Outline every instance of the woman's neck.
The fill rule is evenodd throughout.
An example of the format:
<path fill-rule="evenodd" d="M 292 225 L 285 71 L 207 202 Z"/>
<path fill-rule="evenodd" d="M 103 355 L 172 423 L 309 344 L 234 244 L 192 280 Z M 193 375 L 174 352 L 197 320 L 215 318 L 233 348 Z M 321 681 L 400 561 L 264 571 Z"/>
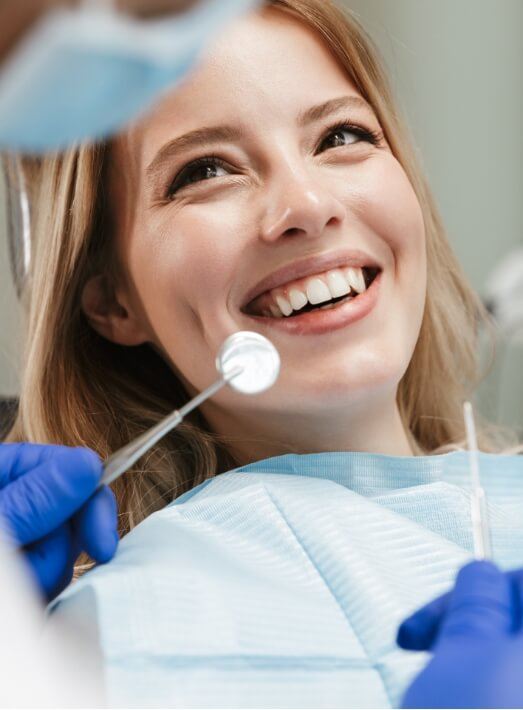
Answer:
<path fill-rule="evenodd" d="M 205 408 L 204 416 L 212 431 L 225 437 L 227 447 L 240 465 L 288 453 L 304 454 L 331 451 L 356 451 L 377 453 L 394 456 L 412 456 L 418 453 L 412 438 L 403 425 L 395 399 L 388 402 L 377 402 L 371 407 L 367 401 L 365 408 L 350 411 L 336 412 L 331 409 L 322 413 L 312 412 L 305 414 L 301 412 L 270 413 L 236 412 L 232 413 L 215 407 L 214 403 Z"/>

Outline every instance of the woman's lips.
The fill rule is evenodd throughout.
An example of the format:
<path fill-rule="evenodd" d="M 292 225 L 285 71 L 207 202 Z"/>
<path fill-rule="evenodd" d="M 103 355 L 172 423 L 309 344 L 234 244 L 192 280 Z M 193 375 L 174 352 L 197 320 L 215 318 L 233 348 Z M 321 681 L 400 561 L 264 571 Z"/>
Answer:
<path fill-rule="evenodd" d="M 281 331 L 296 335 L 317 335 L 340 329 L 360 320 L 369 314 L 375 306 L 377 301 L 383 272 L 380 271 L 369 286 L 366 291 L 351 300 L 331 309 L 325 310 L 317 310 L 293 316 L 278 318 L 250 315 L 248 317 L 260 323 L 260 325 L 278 329 Z"/>

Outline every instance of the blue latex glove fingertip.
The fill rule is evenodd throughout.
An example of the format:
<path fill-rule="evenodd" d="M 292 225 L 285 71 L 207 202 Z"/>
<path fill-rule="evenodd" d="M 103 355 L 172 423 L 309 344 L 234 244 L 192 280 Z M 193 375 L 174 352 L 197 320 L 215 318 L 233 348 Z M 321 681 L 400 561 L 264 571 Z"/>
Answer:
<path fill-rule="evenodd" d="M 76 538 L 81 548 L 91 557 L 100 563 L 105 563 L 114 557 L 118 543 L 117 526 L 117 505 L 113 491 L 105 485 L 92 496 L 89 500 L 73 518 L 73 524 Z"/>

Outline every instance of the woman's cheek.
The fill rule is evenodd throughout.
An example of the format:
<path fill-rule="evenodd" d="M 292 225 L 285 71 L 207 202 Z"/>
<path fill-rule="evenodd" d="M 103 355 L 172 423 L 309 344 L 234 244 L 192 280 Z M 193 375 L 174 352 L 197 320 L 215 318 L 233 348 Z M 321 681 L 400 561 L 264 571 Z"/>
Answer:
<path fill-rule="evenodd" d="M 188 265 L 194 266 L 195 260 L 199 263 L 208 261 L 201 258 L 205 255 L 216 262 L 217 266 L 221 264 L 241 242 L 243 217 L 240 200 L 224 197 L 184 205 L 178 212 L 173 220 L 167 226 L 166 233 L 170 250 L 175 254 L 177 263 L 182 269 Z"/>
<path fill-rule="evenodd" d="M 153 235 L 153 243 L 144 249 L 143 257 L 149 261 L 148 272 L 157 296 L 162 292 L 162 299 L 181 315 L 195 309 L 203 296 L 207 300 L 224 299 L 224 294 L 233 276 L 245 236 L 245 225 L 238 207 L 230 203 L 215 202 L 187 205 L 181 209 Z"/>
<path fill-rule="evenodd" d="M 353 184 L 353 199 L 350 210 L 357 216 L 356 230 L 361 230 L 363 242 L 377 258 L 381 258 L 389 271 L 388 286 L 391 290 L 391 307 L 398 326 L 405 334 L 404 343 L 414 345 L 423 313 L 426 291 L 426 270 L 425 229 L 422 211 L 415 192 L 402 167 L 391 153 L 380 153 L 367 161 L 365 170 L 359 173 L 360 180 Z"/>
<path fill-rule="evenodd" d="M 359 173 L 359 181 L 353 185 L 352 194 L 348 196 L 352 203 L 352 207 L 367 234 L 374 235 L 385 242 L 393 252 L 410 252 L 419 258 L 424 255 L 425 232 L 422 211 L 415 193 L 403 169 L 392 153 L 384 152 L 374 156 L 367 161 L 365 169 Z"/>

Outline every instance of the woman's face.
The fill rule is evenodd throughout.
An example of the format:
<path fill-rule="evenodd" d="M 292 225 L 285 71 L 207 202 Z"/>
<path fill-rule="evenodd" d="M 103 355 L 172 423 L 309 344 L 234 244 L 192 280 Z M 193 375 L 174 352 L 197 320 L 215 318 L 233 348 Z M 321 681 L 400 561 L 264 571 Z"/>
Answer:
<path fill-rule="evenodd" d="M 111 178 L 113 201 L 117 216 L 118 252 L 128 278 L 116 294 L 123 305 L 125 336 L 119 337 L 119 323 L 112 323 L 112 337 L 125 343 L 149 341 L 164 355 L 192 395 L 216 380 L 215 356 L 225 338 L 237 330 L 254 330 L 270 338 L 281 355 L 281 374 L 273 389 L 249 398 L 226 387 L 201 408 L 215 431 L 241 437 L 263 433 L 310 450 L 345 447 L 338 437 L 359 429 L 355 417 L 395 417 L 395 390 L 410 361 L 422 320 L 426 283 L 425 238 L 421 209 L 408 178 L 383 137 L 377 117 L 319 38 L 298 22 L 272 9 L 240 20 L 223 33 L 194 73 L 116 143 Z M 309 300 L 326 299 L 325 287 L 344 288 L 346 294 L 351 282 L 353 299 L 336 308 L 278 317 L 276 306 L 287 309 L 282 297 L 300 312 L 304 291 Z M 295 265 L 299 267 L 260 287 L 266 293 L 254 303 L 248 301 L 261 290 L 256 286 L 280 269 Z M 375 283 L 362 293 L 361 275 L 369 281 L 379 270 Z"/>

